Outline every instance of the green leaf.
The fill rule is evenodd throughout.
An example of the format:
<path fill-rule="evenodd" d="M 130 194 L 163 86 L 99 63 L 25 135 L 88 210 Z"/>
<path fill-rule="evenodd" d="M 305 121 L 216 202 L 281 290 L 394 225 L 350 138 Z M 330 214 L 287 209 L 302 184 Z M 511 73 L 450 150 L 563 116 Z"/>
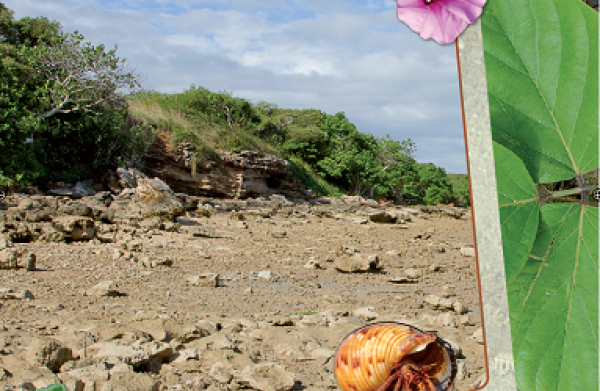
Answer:
<path fill-rule="evenodd" d="M 535 183 L 549 183 L 569 178 L 598 166 L 598 14 L 580 0 L 491 0 L 486 4 L 482 18 L 482 28 L 493 140 L 513 151 L 524 162 Z"/>
<path fill-rule="evenodd" d="M 496 166 L 496 178 L 497 184 L 505 267 L 506 280 L 511 281 L 524 265 L 528 258 L 535 239 L 539 221 L 539 204 L 535 185 L 522 161 L 513 153 L 499 144 L 494 143 L 494 160 L 503 164 Z"/>
<path fill-rule="evenodd" d="M 579 203 L 551 203 L 540 207 L 536 184 L 562 181 L 598 168 L 598 14 L 579 0 L 489 0 L 482 16 L 482 29 L 496 170 L 501 226 L 517 385 L 521 391 L 598 390 L 598 228 L 598 209 L 586 198 Z"/>
<path fill-rule="evenodd" d="M 542 207 L 539 231 L 530 257 L 514 279 L 507 285 L 509 301 L 512 335 L 518 385 L 521 390 L 551 391 L 556 390 L 598 390 L 598 289 L 598 209 L 587 205 L 573 204 L 550 204 Z"/>

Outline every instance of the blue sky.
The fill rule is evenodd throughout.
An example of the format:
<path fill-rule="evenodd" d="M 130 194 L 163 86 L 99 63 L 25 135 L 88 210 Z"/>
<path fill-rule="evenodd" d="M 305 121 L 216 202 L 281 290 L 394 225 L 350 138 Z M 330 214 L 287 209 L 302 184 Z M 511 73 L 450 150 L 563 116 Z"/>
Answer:
<path fill-rule="evenodd" d="M 425 41 L 396 18 L 395 0 L 228 0 L 210 1 L 188 0 L 117 1 L 75 0 L 4 0 L 5 5 L 15 12 L 15 18 L 43 16 L 59 21 L 66 32 L 77 30 L 94 44 L 105 44 L 109 49 L 118 44 L 117 54 L 143 77 L 143 87 L 167 93 L 180 92 L 194 84 L 215 91 L 227 90 L 236 96 L 255 101 L 263 100 L 283 108 L 316 108 L 331 114 L 343 111 L 360 131 L 382 137 L 389 133 L 396 140 L 412 139 L 417 145 L 416 157 L 419 162 L 431 162 L 446 169 L 447 173 L 466 173 L 466 163 L 455 46 Z"/>

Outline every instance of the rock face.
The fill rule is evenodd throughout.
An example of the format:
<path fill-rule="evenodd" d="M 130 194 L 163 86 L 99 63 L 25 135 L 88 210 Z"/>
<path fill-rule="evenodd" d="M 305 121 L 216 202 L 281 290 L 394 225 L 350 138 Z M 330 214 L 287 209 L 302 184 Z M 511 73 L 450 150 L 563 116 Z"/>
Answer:
<path fill-rule="evenodd" d="M 146 155 L 146 171 L 152 176 L 160 177 L 175 191 L 197 196 L 203 196 L 237 198 L 245 198 L 271 195 L 275 193 L 285 194 L 295 193 L 300 194 L 300 185 L 289 178 L 287 171 L 290 162 L 269 154 L 251 151 L 244 151 L 237 153 L 217 149 L 215 156 L 202 156 L 192 144 L 186 143 L 179 144 L 173 152 L 169 152 L 167 146 L 167 140 L 159 136 Z"/>

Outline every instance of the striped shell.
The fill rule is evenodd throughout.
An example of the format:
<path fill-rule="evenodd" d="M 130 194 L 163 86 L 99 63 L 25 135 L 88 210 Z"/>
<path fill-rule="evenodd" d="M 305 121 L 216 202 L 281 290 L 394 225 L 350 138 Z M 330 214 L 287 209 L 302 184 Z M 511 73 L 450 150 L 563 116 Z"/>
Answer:
<path fill-rule="evenodd" d="M 335 356 L 334 369 L 335 376 L 341 388 L 345 391 L 374 391 L 390 378 L 391 369 L 403 360 L 414 362 L 418 368 L 431 368 L 425 372 L 435 387 L 435 391 L 443 391 L 448 390 L 456 374 L 456 364 L 453 352 L 449 345 L 434 334 L 430 333 L 424 334 L 420 330 L 404 324 L 390 322 L 372 324 L 356 330 L 346 337 L 338 348 Z"/>

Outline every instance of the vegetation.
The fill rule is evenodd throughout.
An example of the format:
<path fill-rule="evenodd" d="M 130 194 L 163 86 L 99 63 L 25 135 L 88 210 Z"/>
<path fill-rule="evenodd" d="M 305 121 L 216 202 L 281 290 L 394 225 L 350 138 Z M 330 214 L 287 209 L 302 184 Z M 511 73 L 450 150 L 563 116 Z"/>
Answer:
<path fill-rule="evenodd" d="M 148 129 L 128 121 L 126 102 L 117 90 L 125 86 L 133 87 L 137 86 L 137 77 L 123 70 L 122 63 L 115 55 L 115 50 L 106 52 L 102 45 L 95 47 L 88 43 L 82 44 L 83 37 L 77 34 L 64 34 L 59 23 L 43 18 L 25 18 L 14 20 L 12 12 L 0 2 L 0 185 L 30 184 L 36 181 L 73 181 L 121 164 L 139 164 L 140 157 L 149 140 Z"/>
<path fill-rule="evenodd" d="M 65 34 L 58 23 L 44 18 L 26 18 L 14 20 L 11 12 L 0 2 L 0 110 L 3 121 L 0 127 L 0 185 L 26 184 L 60 180 L 68 182 L 93 177 L 93 173 L 120 166 L 139 166 L 144 163 L 142 157 L 156 133 L 168 133 L 172 148 L 183 141 L 197 146 L 198 160 L 214 155 L 215 149 L 260 151 L 289 159 L 292 174 L 316 194 L 338 197 L 345 193 L 415 204 L 435 204 L 468 201 L 468 183 L 461 176 L 448 176 L 444 170 L 430 163 L 420 164 L 413 158 L 417 148 L 411 140 L 397 141 L 388 136 L 381 138 L 357 130 L 342 111 L 332 115 L 316 109 L 283 109 L 266 102 L 253 103 L 237 97 L 226 91 L 214 92 L 193 85 L 181 94 L 166 94 L 140 89 L 138 77 L 126 71 L 124 61 L 116 57 L 116 48 L 107 52 L 103 45 L 95 46 L 85 42 L 80 33 Z M 118 93 L 124 86 L 131 91 L 127 96 Z"/>

